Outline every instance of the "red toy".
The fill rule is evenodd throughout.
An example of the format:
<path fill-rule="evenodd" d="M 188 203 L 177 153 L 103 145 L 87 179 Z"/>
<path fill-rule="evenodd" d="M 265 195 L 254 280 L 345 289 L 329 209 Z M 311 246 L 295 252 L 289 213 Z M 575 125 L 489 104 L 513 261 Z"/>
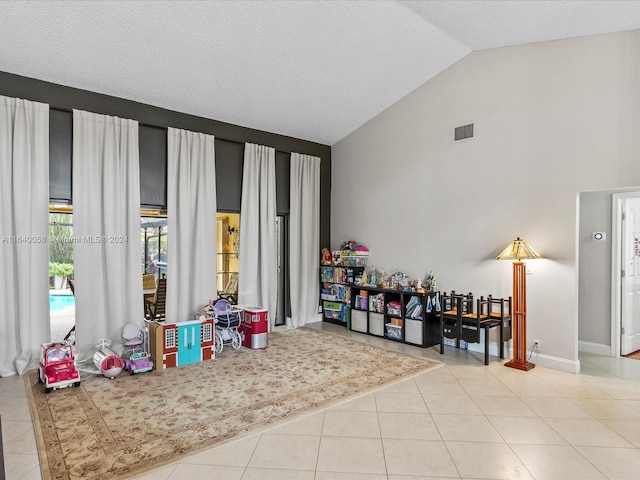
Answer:
<path fill-rule="evenodd" d="M 44 392 L 49 393 L 53 390 L 71 386 L 80 387 L 80 377 L 75 365 L 73 350 L 71 345 L 58 343 L 46 343 L 41 345 L 38 381 L 44 384 Z"/>

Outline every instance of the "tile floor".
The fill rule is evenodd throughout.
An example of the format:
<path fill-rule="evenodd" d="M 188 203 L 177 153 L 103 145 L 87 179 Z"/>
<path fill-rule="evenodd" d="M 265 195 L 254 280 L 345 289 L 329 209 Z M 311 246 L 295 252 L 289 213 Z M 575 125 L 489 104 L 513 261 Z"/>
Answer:
<path fill-rule="evenodd" d="M 633 480 L 640 478 L 640 361 L 580 354 L 582 372 L 576 376 L 538 366 L 528 373 L 506 368 L 495 357 L 489 366 L 484 366 L 482 354 L 447 348 L 442 357 L 435 348 L 422 349 L 347 331 L 342 327 L 319 323 L 311 326 L 336 332 L 388 348 L 442 360 L 444 366 L 332 407 L 211 450 L 140 476 L 138 480 L 190 480 L 195 478 L 218 480 L 367 480 L 482 479 L 588 480 L 592 479 Z M 30 417 L 21 377 L 0 378 L 0 408 L 7 480 L 41 479 Z"/>

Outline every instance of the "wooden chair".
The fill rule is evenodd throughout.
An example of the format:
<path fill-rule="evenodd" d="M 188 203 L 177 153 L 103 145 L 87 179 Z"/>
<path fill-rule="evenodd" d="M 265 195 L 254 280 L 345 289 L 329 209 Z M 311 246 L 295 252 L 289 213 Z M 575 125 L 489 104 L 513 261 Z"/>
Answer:
<path fill-rule="evenodd" d="M 489 319 L 488 306 L 488 301 L 482 297 L 477 300 L 477 305 L 475 312 L 471 311 L 460 315 L 461 322 L 460 326 L 461 330 L 460 339 L 470 343 L 480 343 L 480 337 L 481 323 L 488 319 Z"/>
<path fill-rule="evenodd" d="M 143 286 L 143 290 L 147 291 L 151 290 L 155 290 L 157 287 L 156 282 L 156 278 L 154 274 L 143 274 L 142 276 Z M 154 294 L 144 295 L 145 305 L 147 301 L 153 301 Z"/>
<path fill-rule="evenodd" d="M 485 365 L 489 365 L 489 351 L 490 329 L 501 327 L 501 320 L 490 316 L 490 304 L 489 300 L 482 297 L 477 301 L 475 312 L 470 312 L 461 315 L 460 322 L 461 339 L 470 343 L 480 343 L 481 339 L 480 331 L 484 329 L 484 361 Z M 501 353 L 501 358 L 504 357 L 503 347 Z M 503 344 L 500 340 L 499 343 L 503 346 Z"/>
<path fill-rule="evenodd" d="M 466 293 L 467 294 L 462 293 L 458 293 L 453 290 L 449 293 L 451 297 L 459 297 L 463 298 L 464 302 L 463 301 L 463 306 L 466 312 L 473 312 L 474 306 L 474 296 L 472 292 Z"/>
<path fill-rule="evenodd" d="M 167 278 L 160 278 L 157 286 L 156 293 L 153 298 L 153 299 L 146 302 L 146 318 L 152 320 L 165 319 L 166 290 Z"/>
<path fill-rule="evenodd" d="M 490 295 L 488 298 L 489 306 L 489 316 L 493 319 L 497 319 L 500 323 L 500 358 L 504 358 L 504 344 L 512 339 L 512 297 L 504 298 L 494 298 Z"/>
<path fill-rule="evenodd" d="M 229 280 L 223 290 L 218 292 L 218 298 L 228 300 L 231 304 L 235 305 L 237 304 L 238 286 L 238 273 L 233 271 L 230 275 Z"/>
<path fill-rule="evenodd" d="M 461 322 L 460 317 L 464 314 L 473 311 L 473 296 L 470 292 L 468 295 L 462 294 L 457 294 L 453 291 L 448 296 L 445 292 L 441 294 L 440 299 L 441 310 L 439 314 L 440 320 L 441 341 L 440 348 L 440 353 L 444 355 L 445 338 L 456 339 L 456 347 L 460 348 L 460 334 Z"/>

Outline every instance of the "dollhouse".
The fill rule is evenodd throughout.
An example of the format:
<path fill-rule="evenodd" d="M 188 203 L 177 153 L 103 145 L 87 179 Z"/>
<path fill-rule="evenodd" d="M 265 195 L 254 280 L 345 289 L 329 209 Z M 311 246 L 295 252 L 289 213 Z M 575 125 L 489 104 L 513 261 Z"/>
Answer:
<path fill-rule="evenodd" d="M 157 322 L 149 322 L 149 349 L 155 370 L 184 365 L 215 358 L 214 341 L 214 320 L 209 318 L 169 324 Z"/>

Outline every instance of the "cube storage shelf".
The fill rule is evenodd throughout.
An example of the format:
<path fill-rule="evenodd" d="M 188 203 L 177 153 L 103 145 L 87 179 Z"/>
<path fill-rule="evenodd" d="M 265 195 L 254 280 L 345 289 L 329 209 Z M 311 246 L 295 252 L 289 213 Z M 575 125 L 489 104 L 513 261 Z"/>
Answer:
<path fill-rule="evenodd" d="M 353 285 L 351 299 L 351 319 L 350 330 L 422 347 L 428 347 L 440 344 L 440 327 L 437 312 L 430 307 L 437 293 L 432 291 L 420 292 L 414 292 Z"/>
<path fill-rule="evenodd" d="M 350 329 L 351 321 L 351 294 L 352 288 L 359 288 L 354 286 L 360 279 L 365 268 L 364 266 L 339 265 L 322 265 L 320 269 L 321 293 L 321 303 L 323 315 L 323 320 L 327 322 L 343 325 Z"/>

